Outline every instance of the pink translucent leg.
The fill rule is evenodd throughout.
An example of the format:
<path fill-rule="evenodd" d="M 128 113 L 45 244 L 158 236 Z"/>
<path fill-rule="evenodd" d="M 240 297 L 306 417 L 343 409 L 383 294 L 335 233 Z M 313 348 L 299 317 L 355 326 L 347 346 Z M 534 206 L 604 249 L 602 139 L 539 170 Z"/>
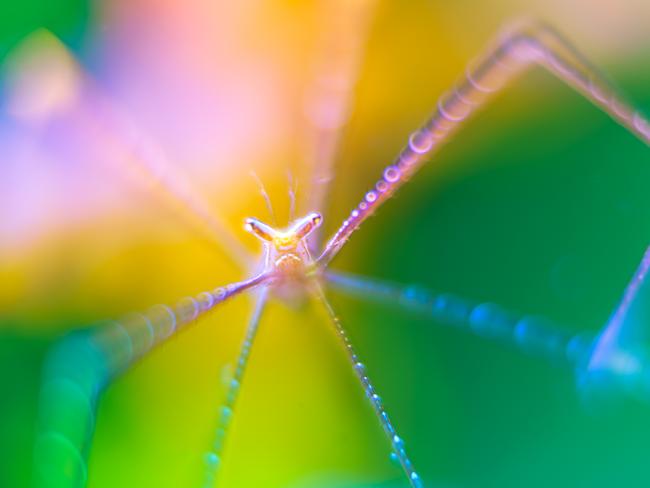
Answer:
<path fill-rule="evenodd" d="M 50 351 L 44 364 L 39 405 L 39 422 L 34 451 L 33 487 L 54 486 L 62 488 L 85 486 L 87 475 L 86 458 L 94 429 L 95 411 L 101 392 L 114 378 L 152 350 L 156 345 L 165 341 L 221 303 L 270 279 L 269 275 L 260 275 L 254 278 L 181 299 L 176 306 L 157 305 L 143 313 L 132 313 L 118 320 L 110 321 L 92 328 L 70 333 L 57 342 Z"/>
<path fill-rule="evenodd" d="M 467 118 L 486 102 L 492 94 L 500 90 L 526 68 L 535 65 L 544 67 L 600 108 L 646 144 L 650 144 L 650 124 L 647 119 L 622 100 L 596 69 L 591 66 L 576 49 L 554 30 L 546 25 L 533 23 L 507 31 L 501 35 L 488 52 L 469 68 L 459 83 L 439 100 L 435 113 L 422 127 L 411 134 L 408 144 L 400 153 L 393 164 L 386 167 L 382 176 L 344 222 L 326 245 L 318 262 L 325 264 L 332 260 L 355 230 L 403 185 L 445 143 Z"/>

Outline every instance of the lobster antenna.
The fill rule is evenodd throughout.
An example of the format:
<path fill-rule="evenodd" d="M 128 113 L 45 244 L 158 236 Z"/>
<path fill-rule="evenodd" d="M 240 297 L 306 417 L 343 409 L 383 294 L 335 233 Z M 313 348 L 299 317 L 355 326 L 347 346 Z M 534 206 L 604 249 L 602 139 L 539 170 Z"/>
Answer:
<path fill-rule="evenodd" d="M 272 221 L 275 226 L 277 226 L 277 222 L 270 198 L 261 179 L 258 176 L 254 170 L 251 170 L 250 173 L 255 180 L 258 185 L 261 194 L 265 202 L 268 211 Z"/>

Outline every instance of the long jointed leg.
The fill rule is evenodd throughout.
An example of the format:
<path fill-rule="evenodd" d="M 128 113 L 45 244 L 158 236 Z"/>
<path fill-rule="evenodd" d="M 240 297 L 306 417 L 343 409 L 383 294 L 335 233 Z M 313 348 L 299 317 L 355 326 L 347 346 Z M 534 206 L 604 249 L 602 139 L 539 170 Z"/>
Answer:
<path fill-rule="evenodd" d="M 411 487 L 416 488 L 421 488 L 423 485 L 406 452 L 403 440 L 398 435 L 384 408 L 380 397 L 373 386 L 367 374 L 365 366 L 360 360 L 341 322 L 319 284 L 315 282 L 313 284 L 316 297 L 320 300 L 326 309 L 333 325 L 336 333 L 342 344 L 355 373 L 363 388 L 366 396 L 370 403 L 389 441 L 392 451 L 391 456 L 396 458 L 408 479 Z"/>
<path fill-rule="evenodd" d="M 375 302 L 394 305 L 430 317 L 442 324 L 464 329 L 477 335 L 502 341 L 511 344 L 525 352 L 544 356 L 555 362 L 566 363 L 573 366 L 581 364 L 588 358 L 594 338 L 590 333 L 570 334 L 568 329 L 545 318 L 513 312 L 493 303 L 482 303 L 463 298 L 450 293 L 433 293 L 420 287 L 399 285 L 389 282 L 330 270 L 324 274 L 327 284 L 347 294 Z"/>
<path fill-rule="evenodd" d="M 84 486 L 87 478 L 86 458 L 94 430 L 96 408 L 103 390 L 112 380 L 159 344 L 169 339 L 185 326 L 201 317 L 219 304 L 240 293 L 264 282 L 269 276 L 261 275 L 251 279 L 181 299 L 176 306 L 157 305 L 142 313 L 131 313 L 118 320 L 110 321 L 92 328 L 73 332 L 66 335 L 51 348 L 45 361 L 38 408 L 39 423 L 34 450 L 34 487 L 55 486 L 62 488 Z M 74 407 L 74 415 L 69 414 Z"/>
<path fill-rule="evenodd" d="M 253 258 L 237 239 L 224 219 L 193 185 L 182 168 L 168 160 L 163 150 L 141 130 L 135 130 L 135 126 L 127 115 L 116 104 L 98 90 L 93 90 L 91 99 L 92 111 L 80 111 L 77 122 L 94 136 L 97 144 L 105 148 L 108 163 L 113 171 L 117 171 L 133 185 L 145 191 L 189 228 L 210 240 L 210 244 L 215 244 L 221 249 L 242 269 L 248 269 Z"/>
<path fill-rule="evenodd" d="M 222 217 L 216 213 L 211 204 L 197 192 L 182 169 L 168 160 L 162 147 L 149 136 L 114 98 L 110 97 L 76 59 L 74 53 L 53 35 L 39 30 L 24 41 L 30 47 L 29 52 L 42 52 L 43 59 L 34 60 L 35 66 L 46 66 L 52 71 L 56 71 L 58 63 L 62 72 L 68 72 L 71 60 L 74 64 L 73 72 L 77 74 L 80 88 L 67 112 L 63 113 L 56 112 L 56 117 L 65 117 L 67 123 L 84 138 L 83 145 L 93 147 L 93 154 L 103 154 L 102 160 L 114 171 L 134 185 L 144 190 L 191 228 L 199 232 L 225 251 L 242 269 L 247 269 L 251 263 L 251 257 L 245 248 L 237 240 Z M 45 80 L 42 86 L 35 89 L 50 90 L 49 86 Z M 90 161 L 95 157 L 85 156 Z"/>
<path fill-rule="evenodd" d="M 268 288 L 264 287 L 260 292 L 241 347 L 234 373 L 228 388 L 225 401 L 219 411 L 219 417 L 214 439 L 211 450 L 205 454 L 205 474 L 203 488 L 208 488 L 214 485 L 221 459 L 228 430 L 233 414 L 237 399 L 251 351 L 257 332 L 263 310 L 267 300 Z"/>
<path fill-rule="evenodd" d="M 366 0 L 351 2 L 347 0 L 319 2 L 318 15 L 323 21 L 319 30 L 316 34 L 316 49 L 312 59 L 312 69 L 313 77 L 308 89 L 304 112 L 305 116 L 301 140 L 304 148 L 304 158 L 310 167 L 311 175 L 306 185 L 306 206 L 301 209 L 303 213 L 314 211 L 326 211 L 333 175 L 333 166 L 338 149 L 341 132 L 351 113 L 354 90 L 369 30 L 371 17 L 376 5 L 376 0 Z M 319 227 L 310 238 L 310 251 L 318 252 L 322 245 L 321 230 Z"/>
<path fill-rule="evenodd" d="M 648 247 L 643 257 L 627 287 L 619 304 L 599 335 L 586 368 L 582 375 L 580 385 L 587 392 L 594 388 L 605 391 L 613 387 L 635 395 L 646 402 L 650 400 L 650 358 L 647 351 L 647 345 L 650 338 L 648 319 L 650 312 L 650 285 L 648 279 L 650 268 L 650 247 Z"/>
<path fill-rule="evenodd" d="M 95 335 L 97 344 L 108 358 L 113 358 L 116 363 L 113 372 L 118 373 L 130 366 L 135 360 L 149 352 L 154 346 L 170 338 L 187 325 L 194 322 L 221 303 L 249 289 L 256 287 L 269 279 L 269 275 L 261 274 L 250 279 L 234 283 L 198 294 L 194 297 L 185 297 L 179 300 L 175 306 L 156 305 L 143 314 L 130 314 L 120 320 L 111 322 L 106 326 L 98 329 Z M 117 360 L 126 354 L 122 361 Z"/>
<path fill-rule="evenodd" d="M 644 142 L 650 145 L 650 122 L 622 100 L 599 73 L 562 37 L 547 25 L 533 24 L 507 31 L 481 59 L 466 71 L 465 75 L 455 88 L 439 100 L 436 112 L 424 125 L 410 136 L 409 143 L 400 153 L 393 164 L 385 168 L 383 176 L 351 213 L 327 244 L 319 260 L 323 264 L 331 261 L 354 231 L 385 201 L 420 168 L 473 112 L 484 104 L 491 94 L 498 91 L 509 81 L 515 78 L 523 69 L 535 64 L 543 66 L 599 107 Z"/>

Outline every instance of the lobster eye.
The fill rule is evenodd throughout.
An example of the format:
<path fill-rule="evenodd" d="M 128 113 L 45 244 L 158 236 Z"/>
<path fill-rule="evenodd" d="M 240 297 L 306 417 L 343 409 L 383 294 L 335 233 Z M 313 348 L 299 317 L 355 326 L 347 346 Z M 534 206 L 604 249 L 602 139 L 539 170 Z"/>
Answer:
<path fill-rule="evenodd" d="M 294 230 L 295 234 L 298 239 L 302 239 L 309 235 L 310 233 L 322 223 L 322 215 L 316 212 L 312 212 L 302 219 L 295 225 Z"/>
<path fill-rule="evenodd" d="M 245 230 L 253 234 L 263 241 L 272 242 L 275 231 L 269 226 L 258 220 L 254 218 L 246 218 L 244 226 Z"/>

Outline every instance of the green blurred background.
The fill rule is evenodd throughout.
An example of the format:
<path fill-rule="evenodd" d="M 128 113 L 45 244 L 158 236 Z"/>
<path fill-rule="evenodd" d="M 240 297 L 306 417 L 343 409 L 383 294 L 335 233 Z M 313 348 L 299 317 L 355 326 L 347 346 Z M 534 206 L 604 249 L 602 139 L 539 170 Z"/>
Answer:
<path fill-rule="evenodd" d="M 535 68 L 471 120 L 428 166 L 357 233 L 334 263 L 334 268 L 426 287 L 547 317 L 580 330 L 598 331 L 610 316 L 650 239 L 650 153 L 647 147 L 549 74 Z M 650 473 L 645 457 L 650 431 L 650 408 L 630 402 L 605 409 L 585 402 L 576 389 L 573 372 L 510 348 L 417 317 L 389 305 L 366 304 L 334 292 L 332 298 L 428 487 L 648 486 Z M 148 201 L 147 194 L 125 190 L 118 178 L 101 183 L 118 204 L 74 223 L 56 223 L 24 245 L 3 248 L 0 307 L 0 487 L 28 487 L 41 363 L 48 346 L 63 332 L 242 278 L 222 252 L 198 238 Z M 444 92 L 504 22 L 523 13 L 542 16 L 566 33 L 646 113 L 650 113 L 650 8 L 641 1 L 499 2 L 417 2 L 380 1 L 375 8 L 364 47 L 351 117 L 343 131 L 330 207 L 324 214 L 327 232 L 334 231 Z M 264 318 L 231 433 L 221 482 L 229 487 L 401 486 L 400 470 L 390 465 L 381 432 L 321 314 L 305 304 L 294 308 L 274 302 Z M 212 435 L 217 408 L 224 395 L 223 367 L 235 358 L 252 302 L 240 296 L 151 354 L 109 388 L 101 401 L 89 463 L 89 486 L 185 487 L 200 479 L 202 455 Z M 174 12 L 195 8 L 178 2 L 29 2 L 1 5 L 0 52 L 3 58 L 35 29 L 46 28 L 59 37 L 97 78 L 119 95 L 143 82 L 129 69 L 116 82 L 110 71 L 137 60 L 124 46 L 155 41 L 154 31 L 176 32 Z M 215 38 L 195 50 L 210 53 L 211 47 L 272 57 L 267 70 L 293 66 L 277 77 L 299 87 L 306 85 L 311 29 L 321 23 L 317 2 L 248 2 L 240 8 L 217 8 L 197 30 L 234 24 L 248 30 Z M 251 250 L 258 244 L 239 229 L 245 215 L 266 216 L 259 194 L 246 173 L 250 166 L 259 172 L 285 219 L 287 166 L 300 174 L 297 140 L 301 127 L 292 119 L 268 152 L 259 154 L 199 186 Z M 9 144 L 20 125 L 5 113 L 2 118 L 3 144 Z M 230 76 L 240 65 L 216 66 L 212 77 Z M 201 165 L 187 163 L 188 174 L 201 182 Z M 122 101 L 132 111 L 139 109 L 126 94 Z M 149 130 L 165 140 L 165 130 L 154 126 Z M 204 2 L 196 2 L 198 12 L 212 12 Z M 276 109 L 297 110 L 290 100 Z M 195 52 L 190 42 L 180 56 Z"/>

